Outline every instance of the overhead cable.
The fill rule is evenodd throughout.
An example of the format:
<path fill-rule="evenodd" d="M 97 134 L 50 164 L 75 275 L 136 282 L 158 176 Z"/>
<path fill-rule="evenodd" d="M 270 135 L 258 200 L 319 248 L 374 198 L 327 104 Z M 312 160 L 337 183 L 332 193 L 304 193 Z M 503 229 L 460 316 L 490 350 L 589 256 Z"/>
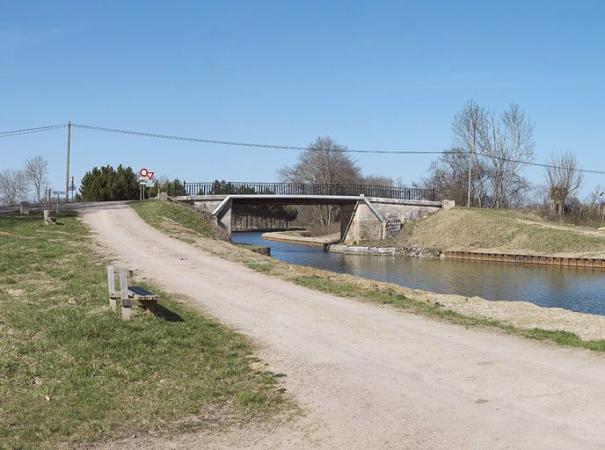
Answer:
<path fill-rule="evenodd" d="M 55 125 L 40 127 L 30 128 L 17 130 L 7 131 L 0 132 L 0 138 L 5 137 L 9 137 L 22 135 L 42 132 L 56 129 L 65 128 L 67 124 L 62 124 L 60 125 Z"/>
<path fill-rule="evenodd" d="M 103 127 L 72 123 L 71 127 L 89 130 L 110 133 L 180 141 L 229 146 L 283 150 L 300 151 L 322 151 L 322 149 L 316 149 L 312 147 L 307 147 L 244 142 L 217 140 L 137 131 Z M 468 155 L 469 152 L 462 150 L 425 151 L 403 150 L 388 150 L 354 149 L 345 148 L 340 151 L 345 153 L 364 154 L 403 155 L 443 155 L 458 152 Z M 494 155 L 490 155 L 480 152 L 475 152 L 478 156 L 500 161 L 544 168 L 565 169 L 564 167 L 530 161 L 526 161 Z M 41 132 L 60 128 L 64 128 L 68 125 L 66 124 L 48 126 L 9 131 L 0 132 L 0 137 L 8 137 Z M 582 169 L 575 169 L 579 172 L 602 175 L 605 175 L 605 171 Z"/>
<path fill-rule="evenodd" d="M 312 147 L 307 147 L 267 144 L 231 141 L 213 140 L 201 138 L 179 136 L 136 131 L 92 126 L 72 123 L 72 127 L 104 132 L 164 139 L 222 145 L 283 150 L 305 151 L 310 150 L 322 151 L 322 149 L 315 149 Z M 351 149 L 345 148 L 340 151 L 347 153 L 376 154 L 392 154 L 394 155 L 417 154 L 421 155 L 426 154 L 449 154 L 454 153 L 458 150 L 426 151 L 389 150 Z M 505 162 L 518 163 L 518 164 L 548 168 L 563 169 L 563 167 L 529 161 L 525 161 L 493 155 L 490 155 L 480 152 L 475 153 L 481 157 L 499 160 Z M 578 172 L 605 175 L 605 171 L 601 171 L 584 169 L 576 169 Z M 460 150 L 459 151 L 468 155 L 468 152 Z"/>

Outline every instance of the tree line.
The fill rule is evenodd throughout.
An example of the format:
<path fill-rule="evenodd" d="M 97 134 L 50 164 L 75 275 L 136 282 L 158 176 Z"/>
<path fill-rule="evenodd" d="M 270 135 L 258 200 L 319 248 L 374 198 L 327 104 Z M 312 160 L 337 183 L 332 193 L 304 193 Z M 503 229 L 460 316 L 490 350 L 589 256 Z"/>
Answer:
<path fill-rule="evenodd" d="M 415 183 L 416 187 L 435 188 L 439 197 L 454 200 L 459 205 L 498 208 L 516 208 L 547 203 L 553 211 L 562 216 L 582 185 L 583 177 L 575 154 L 571 151 L 551 152 L 544 164 L 544 185 L 534 186 L 523 174 L 523 169 L 535 160 L 534 126 L 524 111 L 517 104 L 512 104 L 500 114 L 489 110 L 470 100 L 455 116 L 452 123 L 453 146 L 429 166 L 428 176 Z"/>
<path fill-rule="evenodd" d="M 43 201 L 46 190 L 48 186 L 48 162 L 41 155 L 25 160 L 22 170 L 6 169 L 0 171 L 0 205 L 13 205 L 23 201 L 30 201 L 36 203 Z"/>

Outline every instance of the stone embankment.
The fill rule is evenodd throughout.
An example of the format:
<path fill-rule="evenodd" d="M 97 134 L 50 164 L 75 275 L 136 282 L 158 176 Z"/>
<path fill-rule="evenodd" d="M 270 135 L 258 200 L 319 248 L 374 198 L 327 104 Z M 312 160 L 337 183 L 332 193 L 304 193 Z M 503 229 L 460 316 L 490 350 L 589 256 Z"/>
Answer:
<path fill-rule="evenodd" d="M 541 255 L 514 254 L 491 252 L 445 251 L 435 249 L 394 247 L 360 246 L 334 244 L 326 246 L 326 251 L 332 253 L 364 255 L 391 256 L 424 257 L 489 262 L 523 264 L 600 269 L 605 269 L 605 258 L 588 258 L 577 255 L 563 256 Z"/>
<path fill-rule="evenodd" d="M 263 239 L 276 242 L 288 243 L 321 247 L 340 241 L 340 233 L 325 236 L 311 237 L 296 235 L 289 232 L 271 232 L 269 233 L 264 233 L 262 236 Z"/>
<path fill-rule="evenodd" d="M 422 257 L 433 258 L 439 258 L 442 256 L 442 252 L 438 250 L 419 248 L 387 247 L 369 246 L 370 247 L 347 245 L 333 244 L 326 246 L 326 251 L 332 253 L 352 254 L 361 255 L 394 256 Z"/>

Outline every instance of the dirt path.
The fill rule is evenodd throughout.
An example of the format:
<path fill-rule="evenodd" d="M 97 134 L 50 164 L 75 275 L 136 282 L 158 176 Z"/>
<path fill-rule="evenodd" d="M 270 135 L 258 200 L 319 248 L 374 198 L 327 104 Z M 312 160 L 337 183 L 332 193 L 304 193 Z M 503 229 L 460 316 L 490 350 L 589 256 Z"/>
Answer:
<path fill-rule="evenodd" d="M 597 237 L 601 238 L 605 238 L 605 232 L 603 231 L 586 229 L 584 228 L 576 228 L 571 226 L 567 226 L 538 222 L 529 220 L 519 219 L 514 219 L 519 223 L 535 226 L 568 232 L 580 235 Z"/>
<path fill-rule="evenodd" d="M 604 355 L 554 347 L 491 332 L 448 325 L 387 308 L 348 300 L 308 290 L 214 257 L 150 228 L 126 205 L 86 212 L 85 220 L 97 234 L 99 241 L 131 266 L 167 290 L 189 296 L 195 305 L 257 340 L 261 348 L 260 356 L 271 363 L 271 369 L 286 374 L 285 385 L 305 414 L 288 423 L 216 433 L 190 434 L 169 439 L 143 438 L 112 444 L 108 448 L 201 449 L 238 448 L 269 449 L 587 449 L 605 449 L 605 393 L 603 389 Z"/>

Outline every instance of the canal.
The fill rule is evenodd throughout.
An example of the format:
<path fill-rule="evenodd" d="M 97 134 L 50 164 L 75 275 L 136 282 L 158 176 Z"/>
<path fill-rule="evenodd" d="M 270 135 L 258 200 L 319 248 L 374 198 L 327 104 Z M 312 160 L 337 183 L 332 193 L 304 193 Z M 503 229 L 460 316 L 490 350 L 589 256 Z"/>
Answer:
<path fill-rule="evenodd" d="M 605 271 L 597 270 L 526 265 L 504 264 L 436 259 L 381 256 L 347 255 L 324 253 L 323 248 L 267 241 L 263 240 L 260 233 L 233 233 L 233 242 L 270 246 L 272 257 L 288 263 L 355 275 L 369 279 L 388 282 L 411 288 L 445 294 L 455 294 L 469 297 L 476 296 L 493 301 L 527 301 L 543 307 L 558 307 L 578 312 L 605 315 Z"/>

